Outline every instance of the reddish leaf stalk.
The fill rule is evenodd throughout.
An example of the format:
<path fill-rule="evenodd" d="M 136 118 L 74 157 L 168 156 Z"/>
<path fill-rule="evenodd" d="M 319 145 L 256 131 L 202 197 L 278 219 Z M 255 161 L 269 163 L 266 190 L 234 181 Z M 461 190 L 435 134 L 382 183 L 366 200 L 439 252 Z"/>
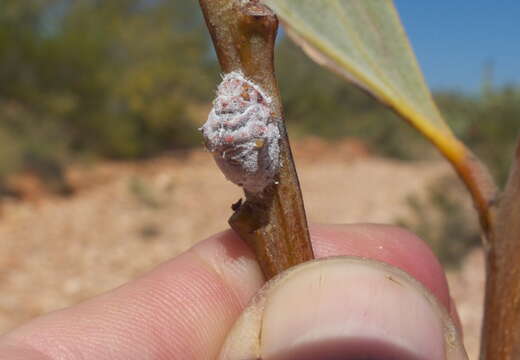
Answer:
<path fill-rule="evenodd" d="M 467 147 L 464 152 L 465 156 L 462 160 L 452 160 L 447 157 L 462 181 L 470 193 L 476 211 L 479 217 L 479 221 L 484 235 L 487 241 L 491 240 L 493 236 L 492 233 L 495 227 L 496 217 L 496 210 L 494 204 L 499 192 L 495 183 L 488 169 Z"/>

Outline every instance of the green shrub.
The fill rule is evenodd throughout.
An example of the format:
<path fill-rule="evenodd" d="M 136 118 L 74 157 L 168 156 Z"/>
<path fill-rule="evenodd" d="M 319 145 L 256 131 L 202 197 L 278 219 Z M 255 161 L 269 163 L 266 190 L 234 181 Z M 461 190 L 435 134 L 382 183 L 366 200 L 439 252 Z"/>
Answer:
<path fill-rule="evenodd" d="M 412 196 L 408 198 L 408 205 L 413 215 L 412 218 L 402 219 L 397 223 L 410 229 L 426 241 L 443 264 L 447 266 L 458 266 L 468 251 L 481 244 L 479 226 L 465 189 L 457 178 L 450 176 L 442 178 L 430 185 L 426 197 Z"/>
<path fill-rule="evenodd" d="M 200 145 L 202 141 L 196 129 L 204 120 L 203 111 L 212 95 L 218 75 L 217 68 L 196 2 L 179 0 L 159 0 L 155 1 L 131 0 L 97 1 L 93 0 L 3 0 L 0 15 L 0 178 L 7 173 L 27 168 L 58 168 L 68 161 L 82 157 L 139 158 L 174 149 Z M 393 113 L 361 91 L 313 63 L 288 38 L 282 37 L 278 46 L 276 67 L 291 136 L 321 136 L 335 141 L 347 136 L 362 138 L 378 154 L 404 159 L 429 159 L 436 153 L 413 129 L 400 121 Z M 481 96 L 470 96 L 459 93 L 441 93 L 436 95 L 441 108 L 456 132 L 490 164 L 501 180 L 505 178 L 510 157 L 519 128 L 520 89 L 512 87 L 496 90 L 488 86 Z"/>

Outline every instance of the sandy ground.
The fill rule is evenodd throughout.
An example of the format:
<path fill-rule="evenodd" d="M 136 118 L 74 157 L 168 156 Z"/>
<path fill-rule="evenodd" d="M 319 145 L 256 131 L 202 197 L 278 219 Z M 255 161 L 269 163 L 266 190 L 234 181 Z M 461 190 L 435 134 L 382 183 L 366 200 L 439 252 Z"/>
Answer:
<path fill-rule="evenodd" d="M 231 213 L 230 204 L 240 198 L 241 191 L 223 178 L 207 153 L 197 151 L 188 154 L 173 156 L 140 163 L 108 163 L 89 168 L 74 168 L 69 173 L 71 180 L 80 191 L 70 198 L 33 197 L 30 201 L 4 203 L 0 223 L 0 334 L 35 316 L 72 304 L 118 286 L 183 251 L 196 242 L 226 227 L 228 217 Z M 368 156 L 364 148 L 355 143 L 328 145 L 315 141 L 307 141 L 294 147 L 305 200 L 310 221 L 338 223 L 361 222 L 390 223 L 413 215 L 405 200 L 411 195 L 424 193 L 432 181 L 451 172 L 445 163 L 406 163 Z M 466 342 L 471 358 L 477 358 L 483 279 L 483 255 L 476 249 L 467 259 L 461 270 L 448 275 L 453 295 L 457 301 L 466 336 Z"/>

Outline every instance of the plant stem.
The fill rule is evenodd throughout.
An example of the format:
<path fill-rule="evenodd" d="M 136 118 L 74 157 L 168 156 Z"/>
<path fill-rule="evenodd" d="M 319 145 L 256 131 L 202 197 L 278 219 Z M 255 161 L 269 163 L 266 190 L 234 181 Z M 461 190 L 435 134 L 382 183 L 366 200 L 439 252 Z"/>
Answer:
<path fill-rule="evenodd" d="M 272 111 L 275 118 L 280 119 L 278 125 L 281 134 L 280 147 L 280 169 L 276 183 L 269 186 L 259 194 L 245 193 L 246 201 L 232 206 L 235 211 L 229 221 L 231 226 L 250 246 L 255 252 L 262 271 L 267 279 L 294 265 L 313 259 L 313 254 L 300 187 L 283 119 L 282 105 L 274 73 L 273 52 L 278 22 L 271 10 L 254 0 L 247 1 L 239 0 L 199 0 L 216 50 L 223 73 L 241 71 L 246 77 L 260 86 L 272 99 Z"/>
<path fill-rule="evenodd" d="M 520 142 L 519 142 L 508 182 L 499 202 L 494 230 L 492 235 L 487 253 L 487 266 L 486 295 L 481 350 L 481 359 L 511 360 L 520 358 Z"/>
<path fill-rule="evenodd" d="M 451 164 L 470 193 L 476 211 L 479 217 L 479 221 L 486 241 L 488 241 L 492 238 L 496 220 L 496 208 L 493 206 L 499 192 L 495 182 L 488 169 L 464 144 L 460 143 L 463 148 L 461 150 L 462 158 L 455 159 L 445 154 L 444 155 Z"/>

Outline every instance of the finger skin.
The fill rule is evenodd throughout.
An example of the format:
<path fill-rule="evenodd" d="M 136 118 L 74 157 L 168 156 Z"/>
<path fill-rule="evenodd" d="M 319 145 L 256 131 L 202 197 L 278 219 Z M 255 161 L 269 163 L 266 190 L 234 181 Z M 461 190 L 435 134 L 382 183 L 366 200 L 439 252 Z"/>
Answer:
<path fill-rule="evenodd" d="M 4 343 L 37 350 L 47 356 L 34 359 L 115 359 L 135 360 L 160 359 L 211 359 L 217 353 L 226 334 L 236 318 L 254 293 L 263 283 L 259 268 L 248 248 L 232 232 L 228 231 L 213 237 L 140 278 L 108 293 L 73 307 L 44 316 L 7 335 Z"/>
<path fill-rule="evenodd" d="M 428 246 L 413 233 L 402 228 L 384 225 L 368 224 L 356 224 L 358 225 L 318 226 L 313 226 L 313 246 L 317 257 L 325 257 L 337 255 L 350 255 L 368 258 L 388 263 L 404 270 L 421 282 L 428 289 L 433 293 L 446 308 L 450 308 L 450 300 L 447 282 L 442 267 Z M 342 241 L 332 241 L 328 239 L 341 237 Z"/>
<path fill-rule="evenodd" d="M 229 230 L 211 237 L 140 278 L 110 292 L 72 307 L 43 316 L 17 329 L 0 339 L 0 359 L 60 360 L 93 359 L 157 360 L 177 358 L 182 359 L 210 359 L 215 357 L 229 329 L 252 296 L 264 284 L 261 272 L 251 252 L 235 233 Z M 311 228 L 313 246 L 318 257 L 338 255 L 350 255 L 366 257 L 386 262 L 405 270 L 426 286 L 448 309 L 452 308 L 445 276 L 439 263 L 426 245 L 410 232 L 395 227 L 376 225 L 363 224 L 343 226 L 330 226 L 316 225 Z"/>

